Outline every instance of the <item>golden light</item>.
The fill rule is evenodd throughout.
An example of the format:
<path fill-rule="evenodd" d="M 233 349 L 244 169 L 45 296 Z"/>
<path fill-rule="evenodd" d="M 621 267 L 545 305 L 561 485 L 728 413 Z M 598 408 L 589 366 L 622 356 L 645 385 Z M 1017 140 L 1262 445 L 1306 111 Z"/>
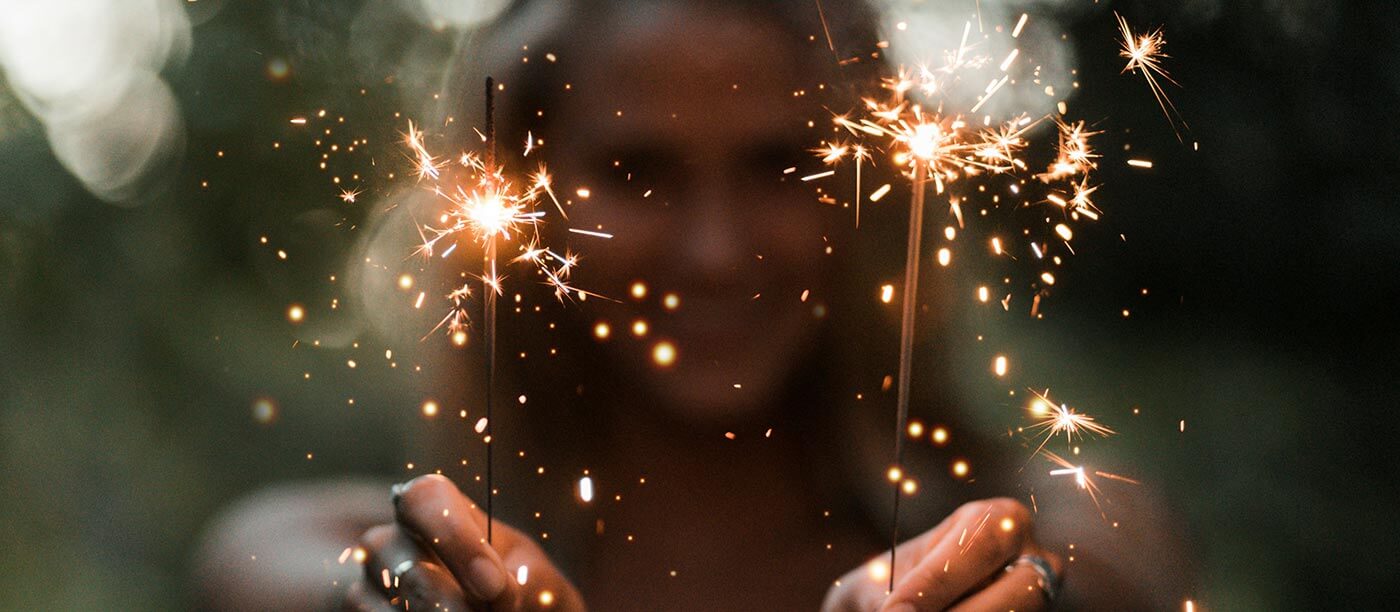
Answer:
<path fill-rule="evenodd" d="M 956 460 L 951 467 L 951 472 L 955 477 L 962 478 L 968 475 L 970 471 L 970 467 L 967 461 L 963 460 Z"/>
<path fill-rule="evenodd" d="M 893 300 L 894 288 L 892 284 L 884 284 L 881 288 L 880 300 L 884 303 L 888 304 Z"/>
<path fill-rule="evenodd" d="M 984 286 L 979 286 L 977 290 L 977 298 L 979 302 L 984 303 L 988 302 L 990 298 L 990 293 L 988 287 Z"/>
<path fill-rule="evenodd" d="M 1015 529 L 1015 522 L 1011 517 L 1006 517 L 1000 520 L 999 526 L 1003 532 L 1010 532 Z"/>
<path fill-rule="evenodd" d="M 288 308 L 287 317 L 292 323 L 299 323 L 304 320 L 305 312 L 302 306 L 298 304 L 293 304 Z"/>
<path fill-rule="evenodd" d="M 903 478 L 903 474 L 902 470 L 898 467 L 890 467 L 887 473 L 887 477 L 890 482 L 899 482 Z"/>
<path fill-rule="evenodd" d="M 631 331 L 634 336 L 643 337 L 649 332 L 649 324 L 644 320 L 638 319 L 633 322 L 631 326 Z"/>
<path fill-rule="evenodd" d="M 411 289 L 414 283 L 413 277 L 408 274 L 402 274 L 398 279 L 397 283 L 399 288 L 402 290 L 406 290 Z"/>
<path fill-rule="evenodd" d="M 439 407 L 438 403 L 432 400 L 428 400 L 422 404 L 421 409 L 424 416 L 431 418 L 436 416 L 439 411 Z"/>
<path fill-rule="evenodd" d="M 911 479 L 905 479 L 901 485 L 901 490 L 907 495 L 914 495 L 917 491 L 917 483 Z"/>
<path fill-rule="evenodd" d="M 998 377 L 1004 377 L 1008 370 L 1008 361 L 1006 357 L 1001 355 L 995 357 L 993 364 L 993 372 Z"/>
<path fill-rule="evenodd" d="M 1050 408 L 1048 403 L 1044 400 L 1040 398 L 1036 398 L 1030 405 L 1029 410 L 1033 416 L 1043 416 L 1048 413 Z"/>
<path fill-rule="evenodd" d="M 923 160 L 932 160 L 937 154 L 942 136 L 942 131 L 938 125 L 933 123 L 921 123 L 914 126 L 907 138 L 907 143 L 910 154 Z"/>
<path fill-rule="evenodd" d="M 601 322 L 596 323 L 593 329 L 594 337 L 600 340 L 605 340 L 609 338 L 611 334 L 611 329 L 608 323 L 599 321 Z"/>
<path fill-rule="evenodd" d="M 463 330 L 454 331 L 451 337 L 451 340 L 453 344 L 459 347 L 464 346 L 467 342 L 467 333 Z"/>
<path fill-rule="evenodd" d="M 947 267 L 951 262 L 951 250 L 945 247 L 939 249 L 937 252 L 937 260 L 940 266 Z"/>
<path fill-rule="evenodd" d="M 678 295 L 673 293 L 666 293 L 663 298 L 663 305 L 665 309 L 672 311 L 676 310 L 680 304 L 680 299 Z"/>
<path fill-rule="evenodd" d="M 889 576 L 889 566 L 882 560 L 874 560 L 869 563 L 867 571 L 871 580 L 878 582 L 885 581 Z"/>
<path fill-rule="evenodd" d="M 539 593 L 538 598 L 540 605 L 548 607 L 553 605 L 555 598 L 553 593 L 548 590 L 544 590 Z"/>
<path fill-rule="evenodd" d="M 924 430 L 924 425 L 918 421 L 912 421 L 908 425 L 907 430 L 909 437 L 916 438 L 922 437 Z"/>
<path fill-rule="evenodd" d="M 653 361 L 658 365 L 665 367 L 673 365 L 677 358 L 677 351 L 675 346 L 671 342 L 663 341 L 657 343 L 654 347 L 652 353 Z"/>
<path fill-rule="evenodd" d="M 1037 396 L 1028 409 L 1038 420 L 1030 426 L 1039 434 L 1045 434 L 1037 451 L 1043 449 L 1050 439 L 1061 433 L 1065 435 L 1067 443 L 1072 443 L 1076 437 L 1090 434 L 1101 437 L 1105 437 L 1115 434 L 1114 430 L 1097 422 L 1092 416 L 1078 412 L 1066 405 L 1053 402 L 1046 394 L 1031 390 Z"/>
<path fill-rule="evenodd" d="M 932 432 L 931 438 L 934 444 L 941 446 L 947 443 L 949 439 L 949 433 L 947 429 L 941 426 L 935 428 Z"/>
<path fill-rule="evenodd" d="M 464 203 L 466 218 L 479 234 L 485 236 L 506 235 L 513 226 L 518 222 L 517 215 L 521 209 L 518 205 L 513 205 L 507 202 L 499 193 L 493 191 L 482 194 L 476 194 Z"/>
<path fill-rule="evenodd" d="M 639 281 L 633 283 L 630 288 L 630 293 L 634 299 L 640 300 L 645 298 L 648 292 L 647 286 Z"/>

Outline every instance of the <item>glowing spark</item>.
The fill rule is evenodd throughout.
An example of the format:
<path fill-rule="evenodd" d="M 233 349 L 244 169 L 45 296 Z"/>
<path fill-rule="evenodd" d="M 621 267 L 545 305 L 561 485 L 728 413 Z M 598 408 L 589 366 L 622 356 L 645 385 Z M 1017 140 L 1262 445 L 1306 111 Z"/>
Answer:
<path fill-rule="evenodd" d="M 611 239 L 615 235 L 608 233 L 572 228 L 569 228 L 569 232 L 607 239 Z"/>
<path fill-rule="evenodd" d="M 542 165 L 522 187 L 509 179 L 501 165 L 492 165 L 470 152 L 460 153 L 454 165 L 432 154 L 425 145 L 425 134 L 409 121 L 405 142 L 420 181 L 428 181 L 432 192 L 448 204 L 433 224 L 418 227 L 421 239 L 417 253 L 431 257 L 445 242 L 450 242 L 440 253 L 444 258 L 456 249 L 462 236 L 470 237 L 472 242 L 484 245 L 485 269 L 479 278 L 488 294 L 503 295 L 503 277 L 497 270 L 495 251 L 498 241 L 522 240 L 520 253 L 510 263 L 527 263 L 534 266 L 561 301 L 571 297 L 593 295 L 570 286 L 569 279 L 578 257 L 570 253 L 560 254 L 538 246 L 540 237 L 538 227 L 546 213 L 538 208 L 547 196 L 563 218 L 568 218 L 552 190 L 550 176 Z M 447 294 L 453 308 L 437 325 L 455 338 L 469 323 L 467 303 L 472 294 L 469 282 Z M 611 234 L 570 229 L 575 233 L 611 239 Z"/>
<path fill-rule="evenodd" d="M 1125 18 L 1115 13 L 1119 26 L 1121 38 L 1121 49 L 1119 55 L 1128 61 L 1121 73 L 1140 72 L 1180 140 L 1181 136 L 1177 128 L 1177 121 L 1185 128 L 1187 126 L 1166 94 L 1158 78 L 1174 85 L 1178 84 L 1168 75 L 1161 61 L 1169 56 L 1164 53 L 1165 39 L 1160 28 L 1147 34 L 1135 35 L 1131 30 Z"/>
<path fill-rule="evenodd" d="M 1097 131 L 1088 131 L 1085 127 L 1085 122 L 1068 123 L 1055 118 L 1059 133 L 1059 143 L 1056 159 L 1040 178 L 1050 180 L 1083 174 L 1087 175 L 1088 171 L 1098 166 L 1094 160 L 1101 156 L 1093 152 L 1089 142 L 1089 137 L 1102 133 Z"/>
<path fill-rule="evenodd" d="M 354 190 L 347 190 L 343 189 L 339 195 L 340 199 L 347 203 L 354 203 L 357 196 L 362 192 L 358 189 Z"/>
<path fill-rule="evenodd" d="M 891 184 L 885 184 L 870 194 L 869 198 L 871 202 L 877 202 L 887 194 L 888 194 L 891 189 Z"/>
<path fill-rule="evenodd" d="M 1134 479 L 1102 471 L 1091 471 L 1086 466 L 1073 464 L 1062 457 L 1052 452 L 1043 450 L 1039 453 L 1044 455 L 1050 462 L 1058 467 L 1049 471 L 1050 476 L 1073 476 L 1076 486 L 1088 494 L 1102 517 L 1106 518 L 1103 512 L 1099 497 L 1102 491 L 1091 476 L 1096 476 L 1136 485 L 1140 483 Z"/>
<path fill-rule="evenodd" d="M 1050 399 L 1047 393 L 1030 390 L 1035 397 L 1031 405 L 1030 411 L 1037 420 L 1030 427 L 1037 435 L 1045 434 L 1035 452 L 1040 452 L 1052 438 L 1063 433 L 1067 444 L 1072 444 L 1076 437 L 1082 437 L 1087 434 L 1102 437 L 1113 435 L 1116 431 L 1097 422 L 1092 416 L 1078 412 L 1064 404 L 1057 404 Z"/>
<path fill-rule="evenodd" d="M 674 345 L 669 342 L 662 341 L 656 344 L 653 350 L 652 359 L 658 366 L 667 367 L 673 365 L 677 357 L 677 351 Z"/>
<path fill-rule="evenodd" d="M 875 582 L 881 582 L 887 579 L 890 574 L 890 569 L 888 564 L 879 560 L 874 560 L 869 563 L 868 568 L 868 574 L 870 579 Z"/>
<path fill-rule="evenodd" d="M 1153 168 L 1153 162 L 1149 160 L 1135 159 L 1130 159 L 1126 162 L 1130 166 L 1142 168 Z"/>

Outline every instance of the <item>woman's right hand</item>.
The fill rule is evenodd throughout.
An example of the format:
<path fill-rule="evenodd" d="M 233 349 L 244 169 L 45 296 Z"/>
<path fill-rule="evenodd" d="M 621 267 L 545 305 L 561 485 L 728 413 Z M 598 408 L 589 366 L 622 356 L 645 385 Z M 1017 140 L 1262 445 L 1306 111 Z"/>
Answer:
<path fill-rule="evenodd" d="M 344 600 L 347 611 L 427 610 L 492 610 L 496 612 L 519 610 L 585 610 L 584 604 L 576 589 L 550 561 L 541 548 L 526 535 L 498 521 L 493 521 L 491 545 L 486 544 L 486 515 L 447 478 L 439 475 L 426 475 L 394 488 L 395 522 L 370 528 L 361 536 L 360 546 L 366 553 L 363 578 L 352 585 Z"/>

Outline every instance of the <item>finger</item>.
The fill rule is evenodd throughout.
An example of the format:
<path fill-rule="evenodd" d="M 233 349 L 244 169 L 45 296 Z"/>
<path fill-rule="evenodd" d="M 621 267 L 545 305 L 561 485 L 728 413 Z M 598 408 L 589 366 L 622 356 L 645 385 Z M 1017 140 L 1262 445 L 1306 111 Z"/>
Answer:
<path fill-rule="evenodd" d="M 467 608 L 465 595 L 455 579 L 430 552 L 425 550 L 397 525 L 382 525 L 367 530 L 361 539 L 361 546 L 366 551 L 365 574 L 366 581 L 375 586 L 394 604 L 406 599 L 409 609 L 438 609 L 459 610 Z"/>
<path fill-rule="evenodd" d="M 959 599 L 962 595 L 1000 570 L 1020 551 L 1029 534 L 1030 513 L 1021 503 L 1003 498 L 971 503 L 969 511 L 961 512 L 957 521 L 919 562 L 915 567 L 900 578 L 885 605 L 885 610 L 943 610 Z"/>
<path fill-rule="evenodd" d="M 949 610 L 960 612 L 997 609 L 1001 610 L 1032 611 L 1048 610 L 1051 604 L 1050 593 L 1057 585 L 1044 584 L 1045 579 L 1035 567 L 1025 562 L 1013 565 L 991 584 L 980 591 L 974 593 Z M 1062 579 L 1064 566 L 1059 556 L 1029 546 L 1023 554 L 1033 554 L 1048 561 L 1053 569 L 1055 577 Z"/>
<path fill-rule="evenodd" d="M 822 610 L 871 610 L 878 609 L 889 593 L 888 587 L 889 571 L 889 553 L 885 552 L 873 557 L 866 563 L 839 578 L 828 592 L 824 600 Z M 965 504 L 946 517 L 935 527 L 899 545 L 896 550 L 894 571 L 896 577 L 904 576 L 940 541 L 956 526 L 961 519 L 975 510 L 971 504 Z"/>
<path fill-rule="evenodd" d="M 355 580 L 348 589 L 342 602 L 342 609 L 348 612 L 394 612 L 398 609 L 390 604 L 387 598 L 368 584 L 365 579 Z"/>
<path fill-rule="evenodd" d="M 514 574 L 512 579 L 520 588 L 523 599 L 521 609 L 528 610 L 581 610 L 585 609 L 582 598 L 567 578 L 560 573 L 550 562 L 542 550 L 524 538 L 520 538 L 517 544 L 504 553 L 504 563 Z"/>
<path fill-rule="evenodd" d="M 519 590 L 513 579 L 509 576 L 499 555 L 485 540 L 485 519 L 472 501 L 460 492 L 450 480 L 440 475 L 427 475 L 415 479 L 398 488 L 395 497 L 396 516 L 399 524 L 440 559 L 462 587 L 469 602 L 510 604 L 516 600 Z"/>

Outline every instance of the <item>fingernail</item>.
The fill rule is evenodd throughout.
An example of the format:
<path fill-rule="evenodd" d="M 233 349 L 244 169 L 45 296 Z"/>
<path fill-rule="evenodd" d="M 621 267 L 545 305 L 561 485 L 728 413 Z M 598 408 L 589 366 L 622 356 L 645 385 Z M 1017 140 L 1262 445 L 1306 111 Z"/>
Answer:
<path fill-rule="evenodd" d="M 486 601 L 491 601 L 497 598 L 506 586 L 506 577 L 500 568 L 486 557 L 477 557 L 470 562 L 467 568 L 466 587 L 479 599 Z"/>
<path fill-rule="evenodd" d="M 409 482 L 393 484 L 391 487 L 391 498 L 392 502 L 396 507 L 400 504 L 403 494 L 407 491 Z"/>

